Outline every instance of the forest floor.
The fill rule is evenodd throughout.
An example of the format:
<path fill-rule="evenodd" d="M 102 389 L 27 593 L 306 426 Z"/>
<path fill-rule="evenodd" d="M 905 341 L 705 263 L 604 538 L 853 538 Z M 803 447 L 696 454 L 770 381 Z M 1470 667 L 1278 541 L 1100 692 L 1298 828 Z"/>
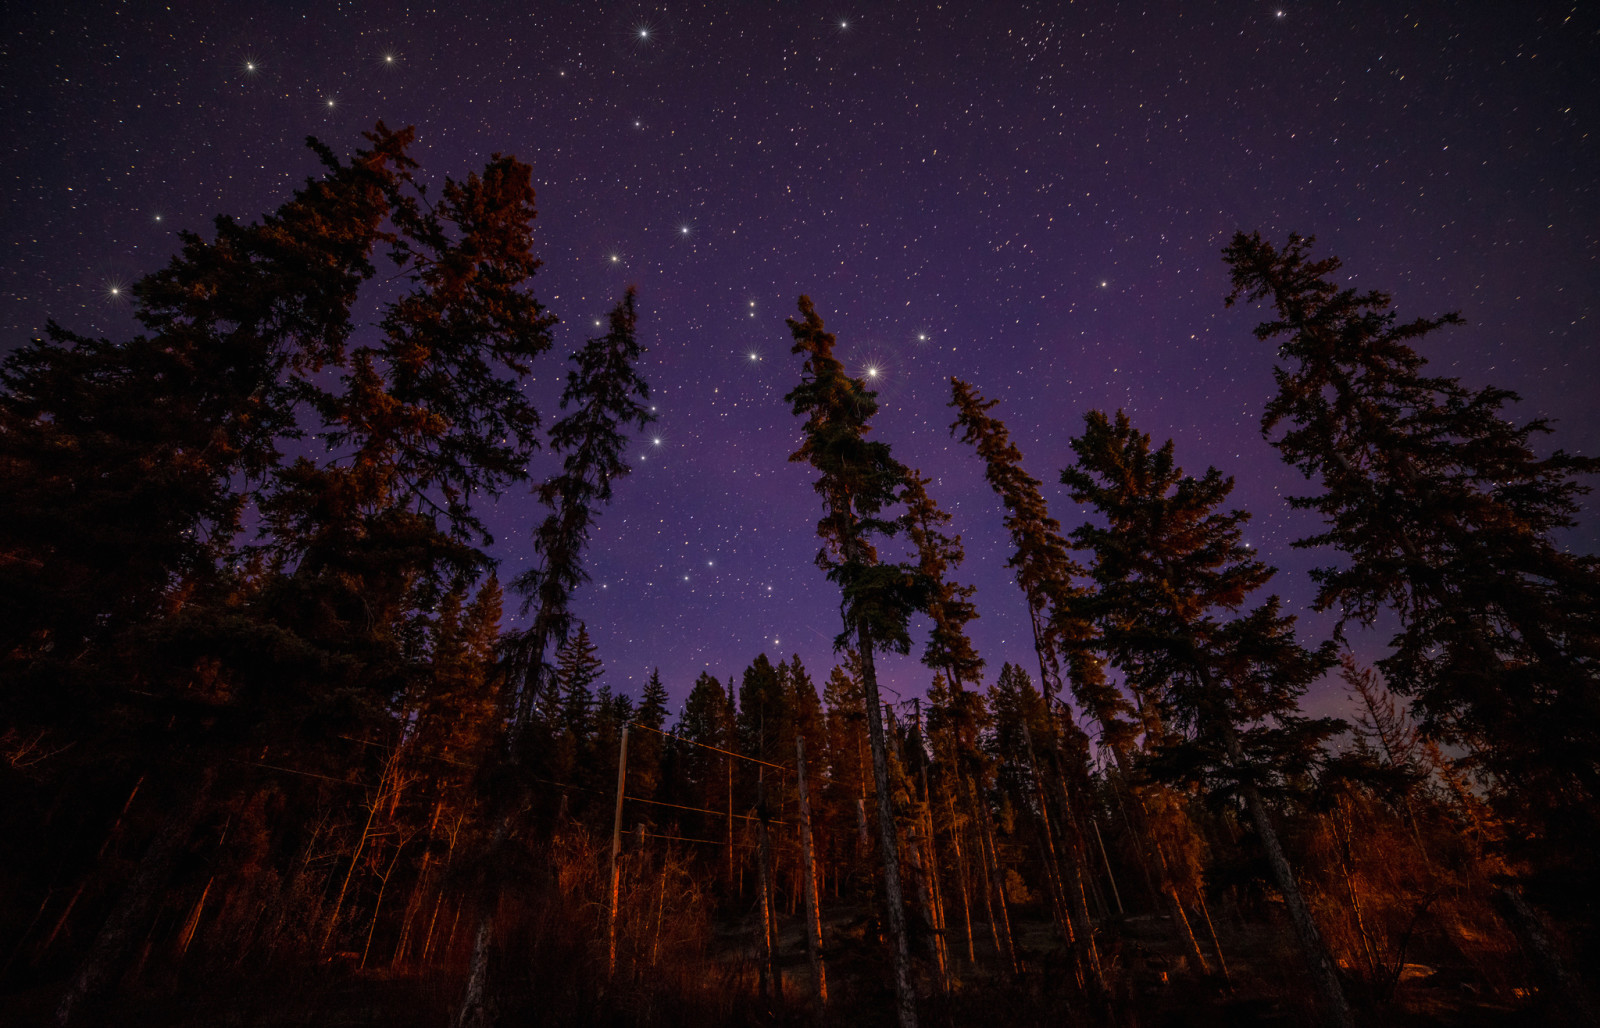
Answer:
<path fill-rule="evenodd" d="M 1315 1023 L 1309 990 L 1286 926 L 1219 916 L 1215 927 L 1230 973 L 1226 985 L 1219 976 L 1198 974 L 1170 920 L 1163 916 L 1123 917 L 1102 934 L 1100 957 L 1117 986 L 1110 1023 L 1128 1028 L 1301 1027 Z M 404 976 L 383 971 L 357 972 L 334 964 L 254 975 L 245 969 L 124 983 L 122 998 L 106 1011 L 107 1024 L 263 1028 L 315 1025 L 321 1028 L 442 1028 L 451 1022 L 460 976 Z M 503 1018 L 507 1023 L 626 1025 L 810 1025 L 811 973 L 800 916 L 785 912 L 780 921 L 781 1004 L 761 1000 L 755 916 L 744 912 L 718 918 L 699 980 L 675 984 L 699 994 L 689 998 L 655 995 L 642 980 L 607 997 L 587 995 L 578 978 L 594 982 L 592 967 L 577 975 L 561 997 L 531 996 Z M 1013 925 L 1024 970 L 1013 977 L 994 973 L 1000 962 L 986 922 L 972 922 L 974 961 L 968 958 L 965 920 L 953 918 L 947 987 L 926 969 L 918 983 L 922 1024 L 928 1028 L 1021 1028 L 1068 1023 L 1106 1023 L 1103 1012 L 1081 1007 L 1068 954 L 1045 911 L 1020 906 Z M 1536 1009 L 1495 1001 L 1469 965 L 1407 963 L 1390 999 L 1381 1003 L 1353 994 L 1359 1023 L 1380 1028 L 1495 1028 L 1544 1025 Z M 823 927 L 829 990 L 829 1025 L 892 1025 L 892 975 L 873 904 L 828 904 Z M 64 982 L 38 982 L 0 998 L 0 1026 L 48 1025 Z"/>

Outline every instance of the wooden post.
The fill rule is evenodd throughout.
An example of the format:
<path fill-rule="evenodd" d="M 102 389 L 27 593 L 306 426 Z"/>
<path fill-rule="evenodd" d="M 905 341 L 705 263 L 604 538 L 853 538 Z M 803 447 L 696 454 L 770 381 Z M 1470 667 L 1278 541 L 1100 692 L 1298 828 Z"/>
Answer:
<path fill-rule="evenodd" d="M 805 907 L 807 948 L 812 970 L 815 1013 L 819 1023 L 823 1020 L 827 999 L 826 976 L 821 947 L 820 907 L 814 858 L 809 801 L 805 773 L 804 737 L 796 732 L 796 752 L 797 784 L 799 808 L 799 828 L 803 866 L 803 887 Z"/>
<path fill-rule="evenodd" d="M 619 870 L 618 861 L 621 844 L 621 830 L 625 783 L 627 748 L 629 725 L 625 723 L 622 728 L 619 751 L 613 835 L 610 853 L 610 901 L 608 921 L 608 976 L 614 972 L 616 959 L 616 930 L 619 888 Z"/>

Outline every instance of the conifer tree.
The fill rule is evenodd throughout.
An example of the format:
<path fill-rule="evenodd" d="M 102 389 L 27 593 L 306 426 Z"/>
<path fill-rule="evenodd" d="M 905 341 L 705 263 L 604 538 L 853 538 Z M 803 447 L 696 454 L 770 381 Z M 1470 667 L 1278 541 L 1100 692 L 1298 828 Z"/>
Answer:
<path fill-rule="evenodd" d="M 1049 515 L 1038 481 L 1021 467 L 1022 453 L 1011 441 L 1006 426 L 988 413 L 996 401 L 986 401 L 967 383 L 952 377 L 952 405 L 958 412 L 950 431 L 974 446 L 985 465 L 985 477 L 1004 505 L 1004 522 L 1015 548 L 1009 563 L 1026 598 L 1045 703 L 1059 705 L 1060 718 L 1051 717 L 1049 735 L 1039 742 L 1052 763 L 1041 767 L 1037 753 L 1030 753 L 1030 765 L 1054 786 L 1056 811 L 1042 801 L 1037 809 L 1052 862 L 1065 858 L 1064 865 L 1048 868 L 1060 934 L 1073 942 L 1080 977 L 1101 1002 L 1107 994 L 1092 934 L 1082 881 L 1086 859 L 1084 842 L 1075 830 L 1089 787 L 1086 738 L 1060 694 L 1063 664 L 1070 672 L 1070 687 L 1082 707 L 1101 724 L 1103 738 L 1117 751 L 1127 734 L 1125 700 L 1107 684 L 1087 645 L 1094 629 L 1077 611 L 1083 591 L 1073 580 L 1083 571 L 1071 557 L 1058 521 Z M 1054 839 L 1058 833 L 1065 851 L 1058 853 Z M 1036 744 L 1030 732 L 1025 738 L 1031 750 Z"/>
<path fill-rule="evenodd" d="M 944 673 L 951 688 L 959 690 L 965 685 L 979 683 L 984 661 L 976 654 L 965 626 L 979 615 L 971 600 L 975 587 L 959 585 L 950 580 L 949 573 L 965 559 L 960 536 L 948 537 L 942 530 L 952 519 L 929 496 L 925 488 L 932 481 L 913 469 L 908 476 L 905 491 L 907 537 L 917 552 L 920 571 L 932 585 L 927 612 L 933 623 L 921 662 Z"/>
<path fill-rule="evenodd" d="M 551 427 L 551 447 L 563 455 L 562 471 L 541 484 L 536 493 L 551 512 L 533 532 L 533 549 L 538 564 L 513 580 L 513 588 L 524 597 L 522 613 L 533 612 L 530 625 L 506 637 L 507 660 L 517 692 L 512 718 L 514 728 L 527 722 L 547 680 L 546 656 L 551 646 L 565 640 L 571 626 L 570 599 L 574 590 L 589 579 L 583 565 L 583 551 L 602 504 L 610 503 L 614 481 L 632 471 L 622 455 L 627 443 L 626 427 L 642 428 L 654 419 L 647 405 L 650 389 L 636 369 L 644 350 L 636 341 L 635 291 L 630 287 L 622 300 L 610 313 L 608 334 L 591 340 L 573 358 L 578 367 L 569 372 L 560 407 L 572 411 Z"/>
<path fill-rule="evenodd" d="M 1466 744 L 1494 776 L 1499 789 L 1517 797 L 1547 832 L 1568 836 L 1567 845 L 1592 850 L 1600 810 L 1600 561 L 1561 550 L 1550 533 L 1571 525 L 1585 487 L 1576 476 L 1600 472 L 1600 460 L 1559 451 L 1540 458 L 1533 441 L 1552 429 L 1541 417 L 1517 425 L 1506 417 L 1517 394 L 1490 386 L 1472 390 L 1455 378 L 1430 375 L 1414 344 L 1461 320 L 1457 314 L 1399 322 L 1388 293 L 1341 288 L 1332 278 L 1342 265 L 1338 258 L 1310 259 L 1312 239 L 1292 235 L 1282 248 L 1239 232 L 1224 252 L 1234 286 L 1226 302 L 1266 300 L 1276 316 L 1254 330 L 1262 341 L 1277 341 L 1277 392 L 1265 409 L 1261 427 L 1281 456 L 1319 486 L 1320 492 L 1290 501 L 1322 515 L 1327 529 L 1297 545 L 1335 547 L 1347 562 L 1315 571 L 1319 608 L 1337 610 L 1342 621 L 1372 625 L 1387 608 L 1400 619 L 1392 655 L 1379 662 L 1390 687 L 1413 699 L 1421 728 L 1433 738 Z"/>
<path fill-rule="evenodd" d="M 630 793 L 649 799 L 656 799 L 656 791 L 661 784 L 664 737 L 661 733 L 668 713 L 668 695 L 661 680 L 659 668 L 654 668 L 643 690 L 637 710 L 633 713 L 632 720 L 647 730 L 630 734 L 628 772 Z"/>
<path fill-rule="evenodd" d="M 595 728 L 597 698 L 594 686 L 603 673 L 603 664 L 587 631 L 586 624 L 580 621 L 577 631 L 557 650 L 557 664 L 554 683 L 560 697 L 560 725 L 580 742 L 585 741 Z"/>
<path fill-rule="evenodd" d="M 820 474 L 814 488 L 823 499 L 824 513 L 817 530 L 825 544 L 816 561 L 841 589 L 844 630 L 834 643 L 841 650 L 854 641 L 859 656 L 875 782 L 889 924 L 893 941 L 898 1020 L 902 1028 L 914 1028 L 916 1011 L 901 885 L 897 842 L 874 660 L 875 651 L 908 652 L 910 613 L 925 606 L 930 585 L 916 569 L 880 561 L 875 540 L 890 535 L 897 527 L 885 510 L 900 500 L 908 470 L 891 456 L 889 445 L 866 439 L 870 420 L 877 409 L 875 393 L 847 374 L 833 353 L 834 337 L 826 331 L 808 296 L 799 298 L 800 320 L 787 320 L 795 341 L 792 351 L 806 356 L 800 384 L 785 397 L 796 416 L 805 416 L 804 440 L 789 460 L 809 462 Z"/>
<path fill-rule="evenodd" d="M 970 384 L 952 377 L 952 405 L 958 412 L 950 432 L 960 431 L 962 441 L 973 445 L 985 465 L 985 478 L 1004 504 L 1004 523 L 1015 549 L 1008 563 L 1027 599 L 1041 674 L 1041 685 L 1048 700 L 1057 701 L 1061 689 L 1060 672 L 1064 660 L 1070 669 L 1070 685 L 1082 708 L 1100 724 L 1103 738 L 1114 750 L 1125 745 L 1130 735 L 1127 701 L 1107 684 L 1087 645 L 1093 628 L 1078 613 L 1082 590 L 1073 583 L 1083 570 L 1071 557 L 1059 522 L 1051 516 L 1040 490 L 1041 483 L 1021 466 L 1022 453 L 1011 441 L 1005 423 L 988 413 L 998 401 L 984 400 Z"/>
<path fill-rule="evenodd" d="M 1120 411 L 1114 420 L 1095 410 L 1086 415 L 1084 434 L 1070 441 L 1078 462 L 1060 474 L 1075 501 L 1092 506 L 1105 523 L 1086 523 L 1073 532 L 1073 542 L 1095 557 L 1097 645 L 1108 662 L 1119 669 L 1135 691 L 1155 702 L 1187 736 L 1165 747 L 1168 766 L 1207 782 L 1211 790 L 1237 790 L 1244 800 L 1287 907 L 1328 1025 L 1354 1024 L 1339 979 L 1283 850 L 1264 792 L 1301 772 L 1319 756 L 1321 743 L 1343 725 L 1334 719 L 1307 720 L 1298 713 L 1298 696 L 1333 663 L 1331 643 L 1313 652 L 1298 645 L 1292 616 L 1285 616 L 1275 595 L 1251 610 L 1245 603 L 1275 572 L 1257 559 L 1241 537 L 1247 512 L 1220 510 L 1234 483 L 1212 467 L 1199 479 L 1184 475 L 1174 460 L 1171 441 L 1156 451 Z"/>
<path fill-rule="evenodd" d="M 244 500 L 239 483 L 257 485 L 279 462 L 280 443 L 300 433 L 296 418 L 306 375 L 343 359 L 351 308 L 363 283 L 376 273 L 370 259 L 393 193 L 415 165 L 405 154 L 412 132 L 391 133 L 380 123 L 348 165 L 311 140 L 327 171 L 257 225 L 219 216 L 211 242 L 184 231 L 179 255 L 131 288 L 143 332 L 124 343 L 81 336 L 51 322 L 46 336 L 8 356 L 0 373 L 0 548 L 0 656 L 34 662 L 77 662 L 88 643 L 154 616 L 173 583 L 209 580 L 234 545 Z"/>

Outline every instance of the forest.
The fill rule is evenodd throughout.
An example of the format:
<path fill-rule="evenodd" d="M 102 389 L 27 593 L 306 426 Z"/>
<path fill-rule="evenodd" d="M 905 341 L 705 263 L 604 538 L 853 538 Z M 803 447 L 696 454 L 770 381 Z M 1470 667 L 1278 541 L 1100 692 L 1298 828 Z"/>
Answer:
<path fill-rule="evenodd" d="M 1513 420 L 1514 393 L 1431 371 L 1416 347 L 1457 317 L 1401 319 L 1386 293 L 1351 289 L 1310 238 L 1237 234 L 1222 253 L 1239 330 L 1276 369 L 1260 447 L 1305 475 L 1296 505 L 1317 517 L 1316 609 L 1336 615 L 1334 636 L 1309 646 L 1246 534 L 1227 469 L 1183 470 L 1180 442 L 1153 440 L 1120 411 L 1062 412 L 1074 463 L 1030 471 L 997 403 L 960 378 L 949 381 L 949 431 L 992 488 L 1032 627 L 1033 659 L 988 665 L 965 631 L 979 612 L 933 479 L 871 433 L 877 395 L 839 361 L 819 308 L 803 295 L 791 320 L 796 468 L 815 485 L 817 567 L 840 595 L 833 667 L 758 652 L 728 681 L 702 671 L 676 711 L 666 687 L 693 675 L 661 667 L 637 700 L 611 686 L 581 610 L 589 545 L 615 491 L 629 488 L 627 444 L 652 421 L 633 289 L 565 365 L 553 356 L 555 313 L 537 299 L 531 168 L 507 155 L 428 190 L 405 131 L 378 124 L 348 158 L 313 140 L 324 171 L 255 223 L 224 217 L 131 287 L 139 334 L 109 341 L 53 324 L 0 368 L 0 1023 L 76 1025 L 901 1025 L 1595 1025 L 1600 944 L 1600 560 L 1563 547 L 1600 460 L 1549 447 L 1550 424 Z M 501 582 L 482 514 L 495 501 L 537 505 L 525 570 Z M 889 704 L 877 678 L 884 659 L 921 660 L 925 694 Z M 1348 691 L 1355 718 L 1310 717 L 1301 699 L 1312 686 Z M 1385 655 L 1368 665 L 1346 643 L 1345 628 L 1382 631 Z M 537 410 L 526 385 L 536 373 L 563 380 L 558 410 Z M 1076 510 L 1050 511 L 1040 475 L 1064 486 Z"/>

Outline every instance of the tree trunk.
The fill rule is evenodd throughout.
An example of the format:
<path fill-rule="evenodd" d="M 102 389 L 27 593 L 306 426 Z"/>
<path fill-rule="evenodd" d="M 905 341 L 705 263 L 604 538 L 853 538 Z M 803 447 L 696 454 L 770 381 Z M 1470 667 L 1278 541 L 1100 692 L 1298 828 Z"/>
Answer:
<path fill-rule="evenodd" d="M 1283 850 L 1269 811 L 1257 788 L 1246 782 L 1241 789 L 1276 882 L 1283 897 L 1307 967 L 1319 995 L 1322 1019 L 1327 1028 L 1354 1028 L 1355 1022 L 1333 963 Z M 1244 766 L 1243 752 L 1232 726 L 1225 723 L 1221 726 L 1229 759 L 1237 769 Z"/>
<path fill-rule="evenodd" d="M 107 919 L 79 970 L 57 1007 L 55 1018 L 59 1025 L 68 1025 L 83 1007 L 91 1003 L 115 981 L 122 959 L 140 926 L 148 919 L 159 889 L 169 875 L 180 850 L 189 840 L 205 809 L 214 779 L 214 772 L 208 769 L 202 776 L 199 786 L 186 808 L 166 824 L 148 846 L 133 877 Z"/>
<path fill-rule="evenodd" d="M 762 777 L 758 779 L 757 821 L 756 825 L 759 884 L 761 898 L 763 954 L 764 959 L 762 979 L 768 984 L 774 1013 L 782 1005 L 782 981 L 778 950 L 778 937 L 774 899 L 772 864 L 767 826 L 768 816 L 764 783 L 764 767 L 760 771 Z"/>
<path fill-rule="evenodd" d="M 912 976 L 899 865 L 896 829 L 889 786 L 886 751 L 881 708 L 873 658 L 872 641 L 865 625 L 857 629 L 864 699 L 876 792 L 888 922 L 894 948 L 893 961 L 897 1002 L 897 1018 L 900 1028 L 917 1028 L 916 1000 Z"/>
<path fill-rule="evenodd" d="M 1002 875 L 987 806 L 978 798 L 974 784 L 968 779 L 969 798 L 979 818 L 979 839 L 982 852 L 985 886 L 985 901 L 991 929 L 997 952 L 1008 975 L 1016 975 L 1022 970 L 1011 931 Z"/>
<path fill-rule="evenodd" d="M 968 881 L 969 874 L 960 839 L 960 827 L 957 822 L 950 792 L 946 788 L 945 795 L 948 815 L 950 819 L 950 833 L 956 860 L 957 881 L 962 903 L 965 934 L 969 964 L 976 964 L 970 905 L 970 895 Z"/>
<path fill-rule="evenodd" d="M 803 736 L 796 731 L 796 761 L 799 810 L 799 828 L 803 866 L 802 884 L 805 908 L 807 949 L 812 971 L 814 1012 L 819 1023 L 823 1022 L 827 1000 L 827 990 L 825 968 L 822 953 L 820 910 L 814 855 Z"/>

